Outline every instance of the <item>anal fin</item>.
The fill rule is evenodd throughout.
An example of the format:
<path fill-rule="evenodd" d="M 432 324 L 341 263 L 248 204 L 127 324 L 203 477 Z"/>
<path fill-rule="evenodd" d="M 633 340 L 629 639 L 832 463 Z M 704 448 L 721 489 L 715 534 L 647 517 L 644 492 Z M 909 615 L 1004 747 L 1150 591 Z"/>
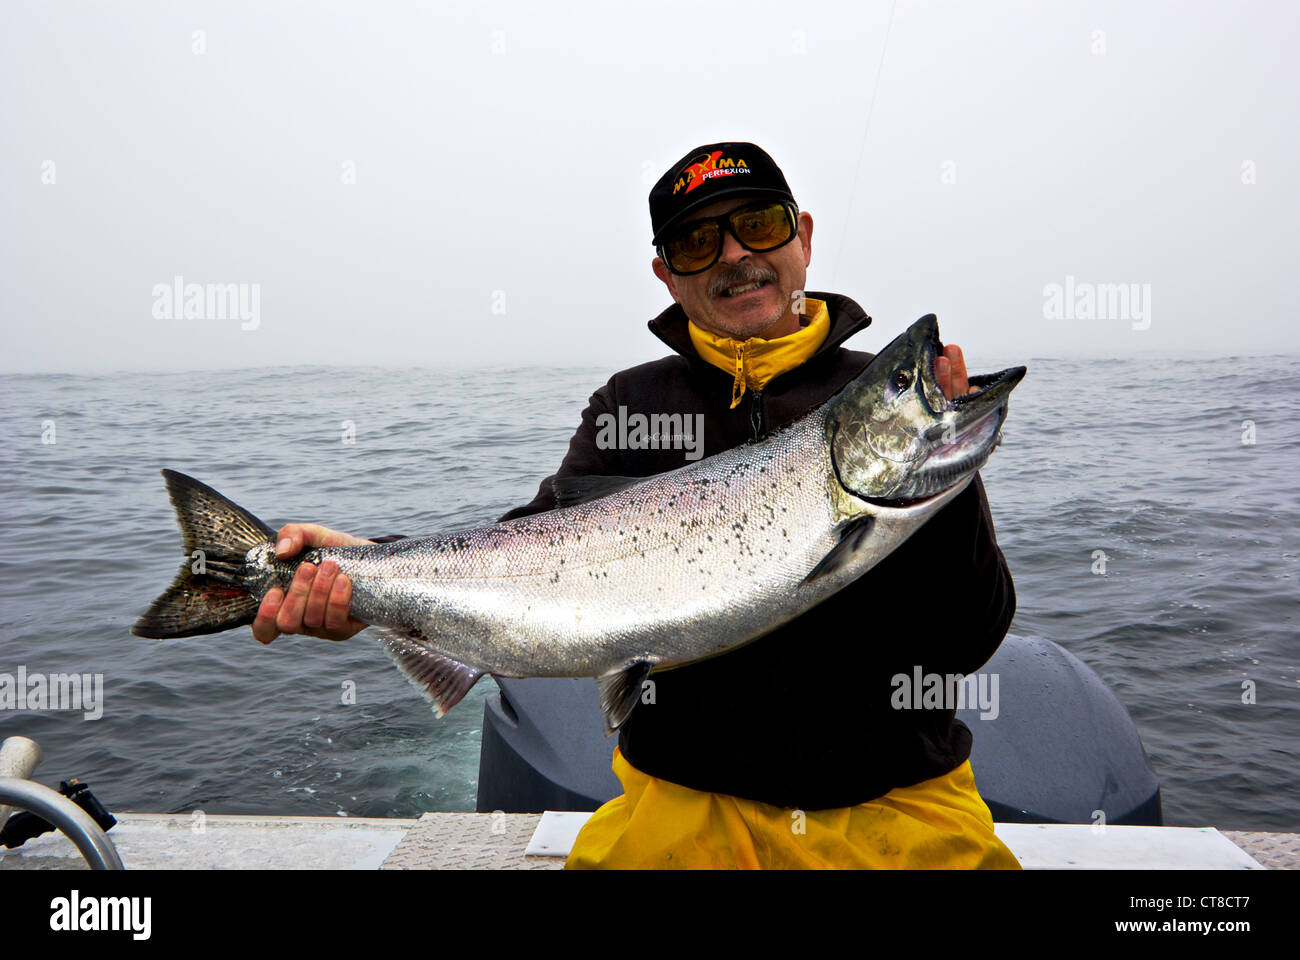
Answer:
<path fill-rule="evenodd" d="M 483 672 L 439 653 L 417 640 L 394 631 L 381 628 L 377 639 L 380 645 L 412 684 L 433 704 L 436 715 L 441 718 L 462 699 L 481 677 Z"/>

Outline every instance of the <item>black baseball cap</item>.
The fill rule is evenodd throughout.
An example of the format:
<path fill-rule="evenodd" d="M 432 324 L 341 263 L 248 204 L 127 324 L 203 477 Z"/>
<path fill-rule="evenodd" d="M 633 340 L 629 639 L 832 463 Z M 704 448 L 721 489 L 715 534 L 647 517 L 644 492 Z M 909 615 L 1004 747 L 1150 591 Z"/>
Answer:
<path fill-rule="evenodd" d="M 665 234 L 695 211 L 728 196 L 739 195 L 772 196 L 794 202 L 794 198 L 780 169 L 766 152 L 754 144 L 743 142 L 722 142 L 696 147 L 670 168 L 651 189 L 649 200 L 654 246 L 661 245 Z"/>

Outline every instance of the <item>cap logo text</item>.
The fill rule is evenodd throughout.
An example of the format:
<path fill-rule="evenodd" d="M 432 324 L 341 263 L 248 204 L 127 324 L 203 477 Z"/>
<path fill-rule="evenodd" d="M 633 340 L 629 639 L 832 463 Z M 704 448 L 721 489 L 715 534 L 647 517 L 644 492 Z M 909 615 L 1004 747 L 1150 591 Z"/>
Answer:
<path fill-rule="evenodd" d="M 681 172 L 673 187 L 673 195 L 683 190 L 688 194 L 706 180 L 743 173 L 747 174 L 751 172 L 743 159 L 731 158 L 723 158 L 721 149 L 692 161 Z"/>

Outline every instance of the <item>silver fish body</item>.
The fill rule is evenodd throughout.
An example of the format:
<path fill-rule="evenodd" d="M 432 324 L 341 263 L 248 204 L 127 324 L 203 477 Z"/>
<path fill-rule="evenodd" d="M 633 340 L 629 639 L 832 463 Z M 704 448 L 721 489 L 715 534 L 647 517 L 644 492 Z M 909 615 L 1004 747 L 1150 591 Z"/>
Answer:
<path fill-rule="evenodd" d="M 968 482 L 969 475 L 940 496 L 906 508 L 875 507 L 838 491 L 826 444 L 817 418 L 808 418 L 758 444 L 738 448 L 590 502 L 450 535 L 423 537 L 383 545 L 316 549 L 302 556 L 314 564 L 333 559 L 353 581 L 352 615 L 365 622 L 417 633 L 446 656 L 499 676 L 598 677 L 638 659 L 662 669 L 715 655 L 770 631 L 826 598 L 878 562 Z M 853 513 L 871 514 L 881 531 L 838 572 L 803 583 L 808 574 L 839 542 L 838 529 Z M 267 581 L 286 586 L 297 564 L 284 564 Z M 268 551 L 253 550 L 249 565 L 274 570 Z"/>
<path fill-rule="evenodd" d="M 990 379 L 978 396 L 949 404 L 932 378 L 938 325 L 925 317 L 889 346 L 835 398 L 762 440 L 549 512 L 453 533 L 372 545 L 316 548 L 287 560 L 276 559 L 271 530 L 203 484 L 166 471 L 188 550 L 214 548 L 213 576 L 222 577 L 220 603 L 241 590 L 252 610 L 272 585 L 287 586 L 300 563 L 333 560 L 352 581 L 351 616 L 391 630 L 381 641 L 407 675 L 446 712 L 480 676 L 601 678 L 609 730 L 627 718 L 644 675 L 724 653 L 777 628 L 846 586 L 879 562 L 961 491 L 993 450 L 1006 412 L 1005 396 L 1025 372 L 1018 367 Z M 183 570 L 177 582 L 136 626 L 139 635 L 190 635 L 234 626 L 226 608 L 216 620 L 204 611 L 203 583 Z M 217 544 L 223 528 L 242 531 L 228 546 Z M 164 622 L 178 604 L 192 614 Z"/>

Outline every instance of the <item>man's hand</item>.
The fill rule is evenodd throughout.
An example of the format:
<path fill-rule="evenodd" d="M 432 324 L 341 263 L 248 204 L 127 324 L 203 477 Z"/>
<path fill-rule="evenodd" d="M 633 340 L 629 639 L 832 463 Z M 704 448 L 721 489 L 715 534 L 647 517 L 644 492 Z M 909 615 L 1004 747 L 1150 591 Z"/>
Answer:
<path fill-rule="evenodd" d="M 935 358 L 935 377 L 945 396 L 949 399 L 972 392 L 977 392 L 978 388 L 969 387 L 967 371 L 961 348 L 953 343 L 943 347 L 943 355 Z"/>
<path fill-rule="evenodd" d="M 326 560 L 319 568 L 309 563 L 301 563 L 287 592 L 278 587 L 271 588 L 264 598 L 252 627 L 254 637 L 263 644 L 269 644 L 281 633 L 305 634 L 332 640 L 345 640 L 365 628 L 366 624 L 351 617 L 349 613 L 352 585 L 349 577 L 340 574 L 336 563 Z M 278 532 L 276 557 L 284 558 L 296 555 L 305 547 L 362 545 L 372 542 L 314 524 L 287 524 Z"/>

